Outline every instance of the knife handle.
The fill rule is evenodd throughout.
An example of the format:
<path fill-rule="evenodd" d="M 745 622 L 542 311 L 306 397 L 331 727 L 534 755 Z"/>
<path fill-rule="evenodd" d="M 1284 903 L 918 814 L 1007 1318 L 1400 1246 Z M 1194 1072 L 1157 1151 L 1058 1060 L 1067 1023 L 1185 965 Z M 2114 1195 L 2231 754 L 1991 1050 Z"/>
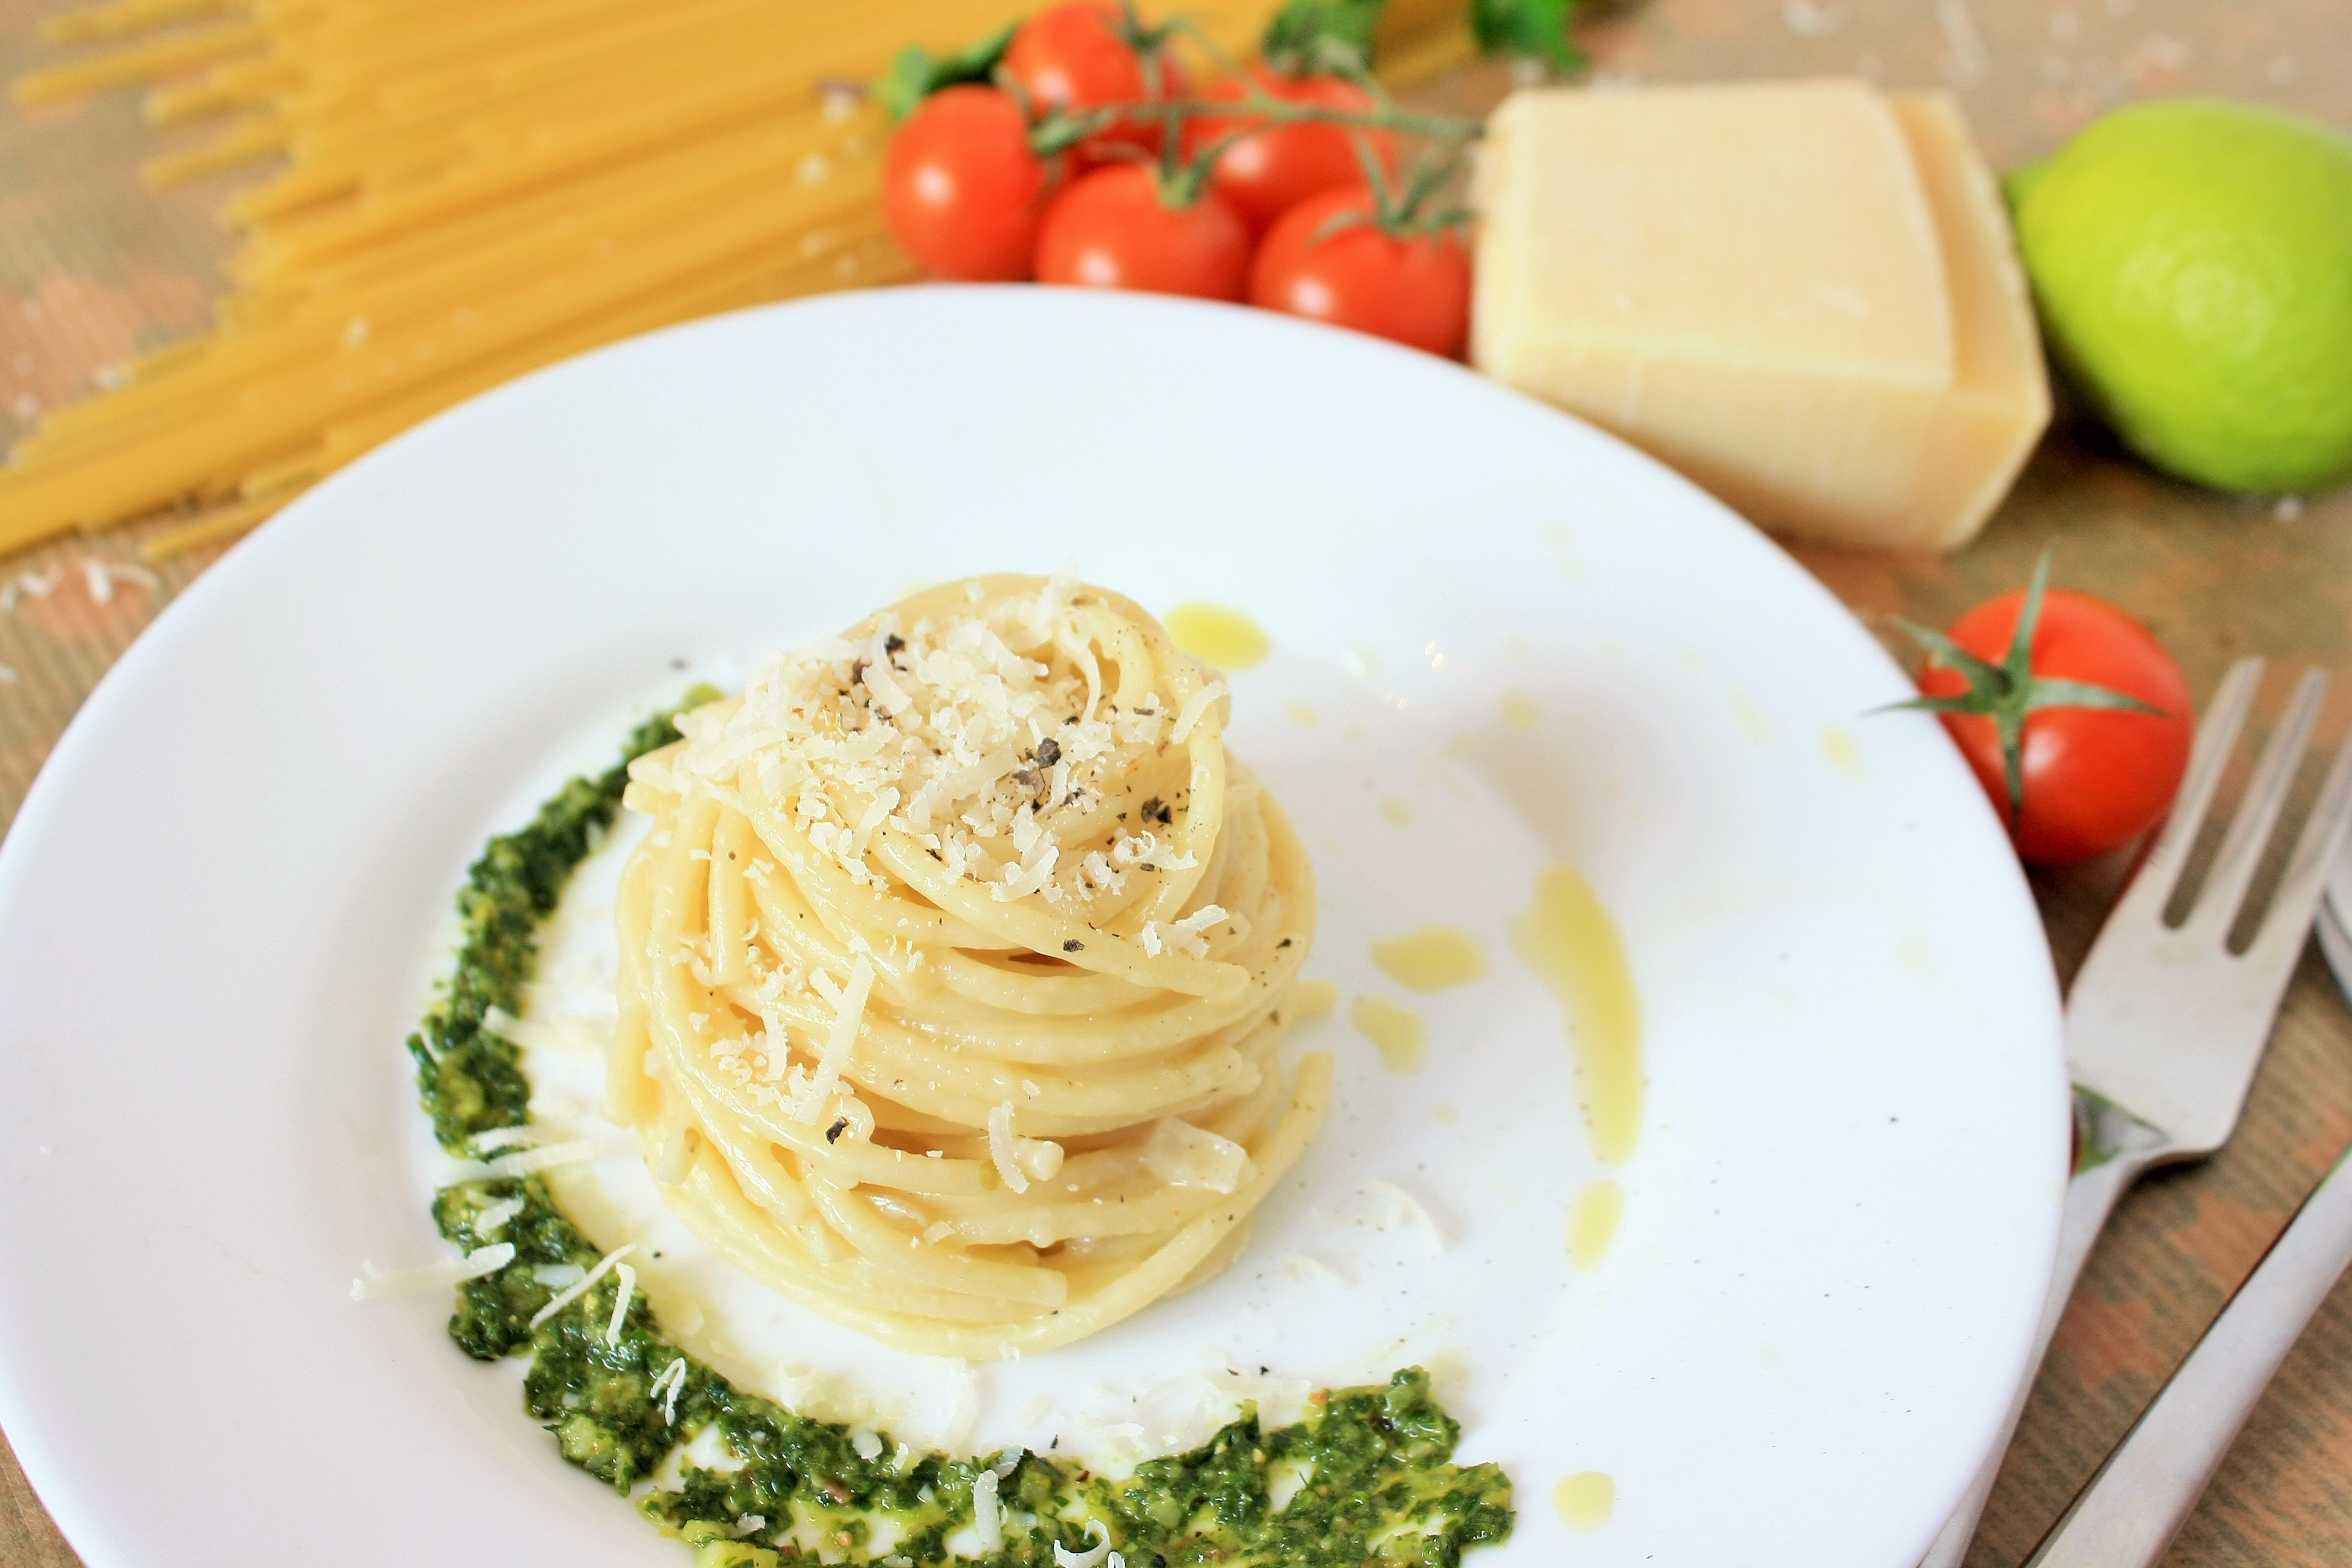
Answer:
<path fill-rule="evenodd" d="M 2140 1568 L 2157 1563 L 2189 1517 L 2267 1384 L 2352 1258 L 2352 1166 L 2340 1158 L 2227 1307 L 2030 1561 L 2027 1568 Z"/>
<path fill-rule="evenodd" d="M 2068 1183 L 2063 1207 L 2057 1254 L 2030 1354 L 2008 1409 L 1978 1472 L 1921 1561 L 1921 1568 L 1960 1568 L 2043 1359 L 2094 1245 L 2123 1194 L 2138 1176 L 2170 1150 L 2162 1135 L 2117 1109 L 2077 1089 L 2077 1121 L 2088 1163 L 2080 1164 Z"/>

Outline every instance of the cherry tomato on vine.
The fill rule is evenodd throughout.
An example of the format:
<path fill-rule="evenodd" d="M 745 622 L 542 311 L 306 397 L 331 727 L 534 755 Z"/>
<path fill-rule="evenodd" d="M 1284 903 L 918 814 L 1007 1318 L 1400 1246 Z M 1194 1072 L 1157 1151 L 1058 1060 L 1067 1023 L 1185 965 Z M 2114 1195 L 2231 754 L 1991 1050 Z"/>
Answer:
<path fill-rule="evenodd" d="M 924 101 L 898 128 L 887 150 L 883 174 L 883 209 L 891 232 L 919 265 L 935 277 L 967 281 L 1012 281 L 1028 279 L 1047 197 L 1058 181 L 1062 159 L 1041 160 L 1030 146 L 1026 120 L 1012 97 L 993 88 L 967 84 L 947 88 Z"/>
<path fill-rule="evenodd" d="M 1035 272 L 1040 282 L 1143 290 L 1234 300 L 1242 300 L 1250 265 L 1247 228 L 1230 206 L 1213 192 L 1203 192 L 1189 202 L 1171 202 L 1153 166 L 1124 162 L 1097 169 L 1079 177 L 1051 202 L 1038 240 Z"/>
<path fill-rule="evenodd" d="M 1379 226 L 1374 195 L 1361 186 L 1314 195 L 1286 213 L 1261 241 L 1252 268 L 1249 300 L 1256 305 L 1361 331 L 1443 355 L 1459 356 L 1467 342 L 1471 273 L 1467 247 L 1453 230 L 1393 234 Z"/>
<path fill-rule="evenodd" d="M 1924 697 L 1948 706 L 1938 715 L 2011 831 L 2021 859 L 2042 864 L 2067 864 L 2102 855 L 2138 838 L 2162 818 L 2183 776 L 2194 732 L 2194 710 L 2186 681 L 2171 656 L 2144 625 L 2110 603 L 2063 589 L 2042 592 L 2039 572 L 2033 588 L 1996 596 L 1965 614 L 1946 634 L 1948 643 L 1982 664 L 1973 677 L 1947 654 L 1935 653 L 1917 683 Z M 2024 682 L 2016 680 L 2012 665 L 2017 629 L 2038 597 Z M 2012 812 L 2011 744 L 2019 795 Z M 1951 704 L 1969 704 L 1979 711 L 1948 710 Z"/>
<path fill-rule="evenodd" d="M 1027 96 L 1034 112 L 1055 109 L 1078 111 L 1110 104 L 1184 96 L 1189 88 L 1186 74 L 1173 52 L 1154 47 L 1151 51 L 1158 68 L 1158 88 L 1154 91 L 1144 58 L 1129 37 L 1122 7 L 1098 0 L 1078 0 L 1044 10 L 1019 26 L 1002 65 Z M 1128 118 L 1077 143 L 1082 159 L 1101 159 L 1108 148 L 1121 144 L 1156 154 L 1161 146 L 1162 126 L 1151 121 Z"/>
<path fill-rule="evenodd" d="M 1213 187 L 1235 207 L 1255 234 L 1262 234 L 1290 207 L 1325 190 L 1360 184 L 1364 174 L 1354 142 L 1360 135 L 1386 169 L 1395 167 L 1395 142 L 1391 132 L 1357 130 L 1327 122 L 1297 121 L 1272 125 L 1234 141 L 1217 154 L 1212 176 Z M 1262 64 L 1251 70 L 1252 82 L 1270 96 L 1302 106 L 1360 112 L 1375 108 L 1370 93 L 1339 76 L 1288 77 Z M 1247 114 L 1228 119 L 1202 117 L 1189 126 L 1190 146 L 1199 150 L 1252 121 Z M 1203 95 L 1213 100 L 1240 102 L 1247 97 L 1244 84 L 1229 79 L 1212 86 Z"/>

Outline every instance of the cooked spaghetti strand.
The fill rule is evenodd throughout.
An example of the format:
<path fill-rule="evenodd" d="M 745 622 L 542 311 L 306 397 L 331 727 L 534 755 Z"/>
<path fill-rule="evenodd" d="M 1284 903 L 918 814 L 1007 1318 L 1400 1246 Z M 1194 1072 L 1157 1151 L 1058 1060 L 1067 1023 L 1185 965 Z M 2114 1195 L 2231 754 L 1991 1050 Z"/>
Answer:
<path fill-rule="evenodd" d="M 637 1130 L 667 1202 L 698 1234 L 788 1299 L 901 1349 L 964 1358 L 1046 1349 L 1092 1333 L 1222 1269 L 1241 1246 L 1255 1210 L 1314 1136 L 1328 1096 L 1329 1060 L 1311 1056 L 1285 1086 L 1279 1017 L 1314 934 L 1313 878 L 1289 822 L 1223 745 L 1223 689 L 1131 601 L 1060 576 L 978 578 L 919 594 L 843 635 L 770 660 L 743 694 L 680 718 L 681 741 L 635 763 L 625 804 L 654 819 L 625 873 L 616 906 L 623 955 L 607 1110 Z"/>

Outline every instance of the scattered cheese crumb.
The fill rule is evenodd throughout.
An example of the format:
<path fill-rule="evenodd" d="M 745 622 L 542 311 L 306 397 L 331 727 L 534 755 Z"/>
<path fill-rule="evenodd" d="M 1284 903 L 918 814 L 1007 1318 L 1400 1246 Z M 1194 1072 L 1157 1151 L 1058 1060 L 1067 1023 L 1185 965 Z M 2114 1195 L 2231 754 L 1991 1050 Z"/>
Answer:
<path fill-rule="evenodd" d="M 1314 1221 L 1327 1230 L 1352 1228 L 1388 1232 L 1410 1227 L 1420 1230 L 1428 1241 L 1433 1254 L 1444 1252 L 1444 1243 L 1441 1231 L 1424 1206 L 1396 1184 L 1373 1179 L 1359 1184 L 1354 1200 L 1335 1210 L 1316 1212 Z"/>
<path fill-rule="evenodd" d="M 1283 1266 L 1286 1273 L 1301 1282 L 1346 1284 L 1340 1276 L 1320 1260 L 1308 1254 L 1294 1254 Z"/>
<path fill-rule="evenodd" d="M 94 604 L 104 605 L 113 601 L 119 584 L 127 583 L 152 593 L 160 588 L 161 580 L 152 570 L 135 563 L 91 556 L 83 558 L 80 563 L 86 590 Z"/>
<path fill-rule="evenodd" d="M 1203 1188 L 1229 1194 L 1255 1177 L 1255 1168 L 1246 1150 L 1239 1143 L 1171 1116 L 1157 1121 L 1143 1145 L 1140 1159 L 1147 1172 L 1173 1186 Z"/>

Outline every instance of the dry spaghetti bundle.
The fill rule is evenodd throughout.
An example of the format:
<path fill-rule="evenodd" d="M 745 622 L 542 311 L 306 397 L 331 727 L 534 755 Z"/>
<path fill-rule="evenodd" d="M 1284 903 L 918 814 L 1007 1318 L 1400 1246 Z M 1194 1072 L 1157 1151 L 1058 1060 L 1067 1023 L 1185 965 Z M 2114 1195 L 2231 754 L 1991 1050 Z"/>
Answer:
<path fill-rule="evenodd" d="M 146 110 L 159 126 L 217 120 L 212 141 L 148 165 L 160 184 L 254 164 L 264 177 L 231 199 L 226 215 L 247 236 L 212 332 L 131 364 L 126 384 L 48 416 L 0 472 L 0 553 L 72 527 L 102 527 L 176 505 L 216 510 L 150 545 L 164 551 L 247 528 L 328 472 L 441 408 L 524 372 L 646 329 L 750 303 L 906 278 L 911 269 L 884 231 L 877 195 L 886 120 L 853 89 L 909 43 L 948 50 L 1034 6 L 1019 0 L 877 0 L 833 5 L 795 0 L 114 0 L 51 20 L 48 38 L 103 51 L 21 79 L 16 93 L 27 106 L 155 79 Z M 1246 48 L 1274 0 L 1207 0 L 1191 8 L 1223 44 Z"/>
<path fill-rule="evenodd" d="M 1285 1084 L 1279 1015 L 1314 933 L 1314 884 L 1297 834 L 1223 742 L 1225 692 L 1132 602 L 1063 576 L 982 578 L 919 594 L 842 636 L 771 660 L 743 694 L 683 718 L 685 740 L 635 764 L 626 804 L 654 819 L 626 870 L 619 899 L 621 1021 L 611 1057 L 611 1113 L 638 1129 L 669 1205 L 705 1239 L 788 1298 L 901 1349 L 970 1358 L 1039 1350 L 1078 1340 L 1224 1268 L 1244 1240 L 1253 1212 L 1313 1137 L 1328 1092 L 1328 1058 L 1310 1057 Z"/>

